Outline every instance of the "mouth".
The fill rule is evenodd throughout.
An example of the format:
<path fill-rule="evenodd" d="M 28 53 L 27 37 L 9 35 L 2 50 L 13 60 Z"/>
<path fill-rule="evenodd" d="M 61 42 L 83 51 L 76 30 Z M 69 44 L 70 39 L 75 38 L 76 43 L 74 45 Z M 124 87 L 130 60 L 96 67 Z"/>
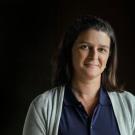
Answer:
<path fill-rule="evenodd" d="M 90 63 L 85 63 L 85 66 L 89 67 L 93 67 L 94 68 L 100 66 L 98 64 Z"/>

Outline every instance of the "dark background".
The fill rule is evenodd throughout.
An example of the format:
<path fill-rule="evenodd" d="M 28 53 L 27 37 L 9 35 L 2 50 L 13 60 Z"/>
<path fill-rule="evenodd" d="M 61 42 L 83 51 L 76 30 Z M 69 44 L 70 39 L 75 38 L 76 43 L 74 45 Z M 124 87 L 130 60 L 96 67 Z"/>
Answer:
<path fill-rule="evenodd" d="M 118 51 L 119 63 L 118 74 L 119 82 L 125 84 L 125 88 L 131 92 L 131 93 L 135 94 L 135 85 L 134 81 L 135 71 L 135 64 L 134 60 L 135 56 L 135 50 L 134 37 L 135 33 L 133 8 L 132 7 L 133 3 L 129 1 L 128 2 L 120 0 L 102 0 L 101 2 L 97 0 L 71 0 L 39 1 L 33 2 L 35 1 L 14 0 L 10 1 L 6 0 L 0 1 L 0 53 L 1 57 L 0 61 L 1 65 L 1 92 L 0 96 L 1 104 L 1 118 L 0 120 L 2 125 L 1 128 L 1 135 L 21 135 L 25 117 L 30 103 L 34 97 L 48 89 L 51 88 L 51 57 L 54 51 L 60 40 L 63 33 L 66 29 L 69 23 L 77 17 L 84 14 L 90 14 L 98 16 L 110 22 L 114 29 L 116 33 L 118 44 Z"/>

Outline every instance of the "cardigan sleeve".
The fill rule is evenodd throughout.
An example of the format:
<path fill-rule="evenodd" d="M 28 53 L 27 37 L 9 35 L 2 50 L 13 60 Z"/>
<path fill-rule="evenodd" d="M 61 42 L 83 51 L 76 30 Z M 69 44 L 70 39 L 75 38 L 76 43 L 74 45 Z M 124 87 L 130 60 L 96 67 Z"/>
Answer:
<path fill-rule="evenodd" d="M 135 135 L 135 123 L 134 121 L 133 130 L 133 135 Z"/>
<path fill-rule="evenodd" d="M 135 135 L 135 96 L 129 92 L 126 92 L 126 96 L 125 97 L 127 104 L 128 107 L 127 107 L 129 111 L 128 115 L 131 115 L 131 123 L 132 135 Z"/>
<path fill-rule="evenodd" d="M 64 94 L 64 88 L 63 86 L 61 87 L 57 87 L 47 91 L 40 95 L 35 98 L 32 102 L 29 108 L 24 125 L 23 134 L 24 135 L 57 135 L 58 131 L 58 128 L 61 114 L 62 110 L 62 106 Z"/>
<path fill-rule="evenodd" d="M 134 98 L 134 104 L 133 117 L 133 135 L 135 135 L 135 96 Z"/>
<path fill-rule="evenodd" d="M 38 111 L 33 101 L 30 106 L 25 120 L 23 132 L 23 135 L 46 135 L 46 131 L 45 127 L 46 127 L 45 121 L 41 115 L 39 111 L 39 109 Z"/>

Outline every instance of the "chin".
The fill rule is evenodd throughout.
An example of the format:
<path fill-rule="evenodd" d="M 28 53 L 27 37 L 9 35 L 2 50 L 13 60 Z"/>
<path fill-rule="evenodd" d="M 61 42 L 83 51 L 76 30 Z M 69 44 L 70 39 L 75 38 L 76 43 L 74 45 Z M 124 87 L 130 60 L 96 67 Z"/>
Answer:
<path fill-rule="evenodd" d="M 96 74 L 92 73 L 94 74 L 91 73 L 90 75 L 90 73 L 86 75 L 86 77 L 89 81 L 90 80 L 97 78 L 100 78 L 101 76 L 101 74 Z"/>

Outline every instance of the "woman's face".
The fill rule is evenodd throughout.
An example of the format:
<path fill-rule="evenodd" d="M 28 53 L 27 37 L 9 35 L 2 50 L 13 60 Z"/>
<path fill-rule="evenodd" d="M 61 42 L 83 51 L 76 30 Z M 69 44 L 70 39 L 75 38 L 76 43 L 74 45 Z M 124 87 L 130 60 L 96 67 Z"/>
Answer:
<path fill-rule="evenodd" d="M 101 75 L 104 70 L 106 66 L 107 61 L 109 56 L 110 48 L 110 38 L 105 32 L 94 30 L 96 29 L 89 29 L 85 31 L 84 31 L 81 33 L 80 34 L 73 45 L 72 52 L 72 59 L 73 69 L 74 71 L 73 78 L 79 79 L 83 79 L 89 80 L 97 78 L 101 79 Z"/>

